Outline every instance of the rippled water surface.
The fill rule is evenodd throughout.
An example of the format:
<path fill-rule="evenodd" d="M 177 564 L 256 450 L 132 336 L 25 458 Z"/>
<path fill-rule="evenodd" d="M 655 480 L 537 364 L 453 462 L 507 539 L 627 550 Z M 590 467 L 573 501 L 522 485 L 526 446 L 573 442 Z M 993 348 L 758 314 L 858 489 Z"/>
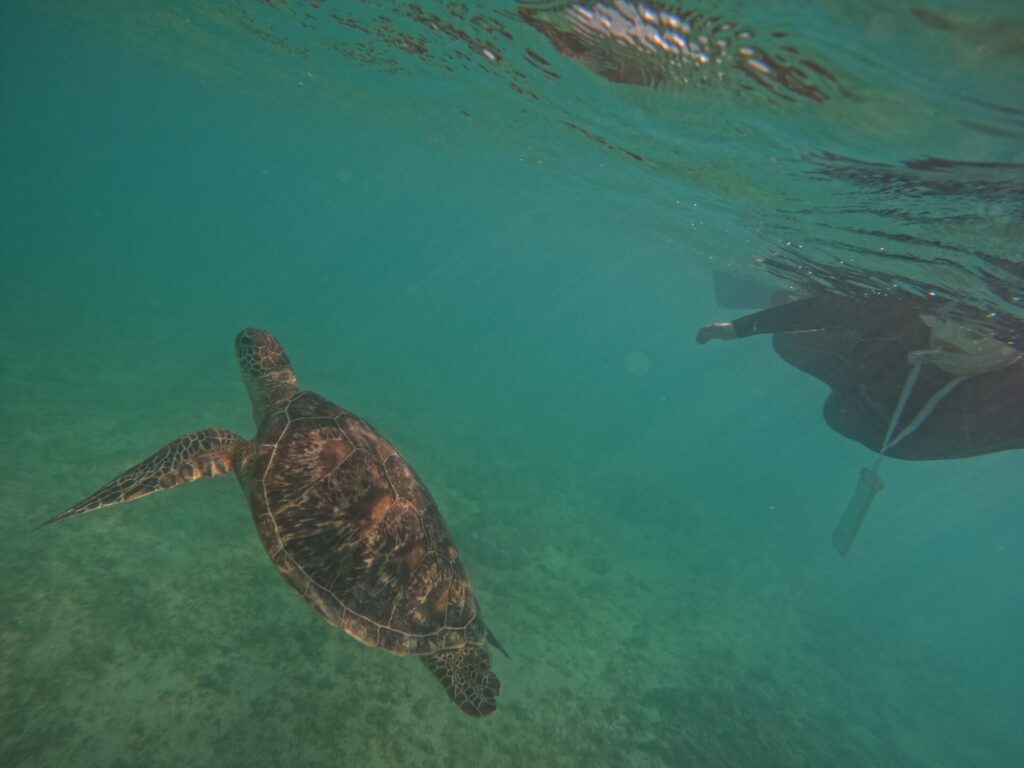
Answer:
<path fill-rule="evenodd" d="M 829 430 L 820 416 L 825 387 L 779 360 L 766 339 L 697 347 L 695 329 L 740 311 L 715 305 L 712 271 L 756 281 L 767 290 L 857 294 L 869 289 L 942 305 L 1019 346 L 1024 335 L 1024 15 L 1018 2 L 720 2 L 695 5 L 623 2 L 15 2 L 0 8 L 0 457 L 0 579 L 0 764 L 21 766 L 200 765 L 1015 766 L 1023 751 L 1021 451 L 950 461 L 886 462 L 885 487 L 850 557 L 838 558 L 828 539 L 869 451 Z M 212 425 L 254 434 L 231 343 L 243 326 L 271 328 L 289 353 L 300 383 L 366 418 L 402 451 L 434 494 L 457 543 L 489 625 L 511 656 L 491 655 L 503 686 L 496 715 L 479 721 L 459 713 L 421 664 L 360 645 L 324 622 L 286 587 L 265 555 L 236 482 L 211 479 L 36 531 L 32 529 L 180 434 Z"/>

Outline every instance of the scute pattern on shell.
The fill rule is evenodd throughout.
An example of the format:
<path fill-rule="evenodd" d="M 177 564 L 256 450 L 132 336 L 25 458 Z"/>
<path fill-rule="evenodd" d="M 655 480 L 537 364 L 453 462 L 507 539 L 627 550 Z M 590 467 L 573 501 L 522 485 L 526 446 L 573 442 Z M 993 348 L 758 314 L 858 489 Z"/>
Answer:
<path fill-rule="evenodd" d="M 484 642 L 485 630 L 463 565 L 434 501 L 401 455 L 366 422 L 314 393 L 302 392 L 262 424 L 239 477 L 247 492 L 261 538 L 269 554 L 292 587 L 330 621 L 362 641 L 401 654 L 427 654 Z"/>

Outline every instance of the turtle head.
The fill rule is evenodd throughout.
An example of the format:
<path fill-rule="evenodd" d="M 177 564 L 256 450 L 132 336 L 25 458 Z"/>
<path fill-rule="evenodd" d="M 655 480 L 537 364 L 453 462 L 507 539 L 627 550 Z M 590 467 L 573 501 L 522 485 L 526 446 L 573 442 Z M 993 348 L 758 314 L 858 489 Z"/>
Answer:
<path fill-rule="evenodd" d="M 271 412 L 276 404 L 293 396 L 297 391 L 296 378 L 287 355 L 278 341 L 269 331 L 251 328 L 246 328 L 237 335 L 235 342 L 235 351 L 252 404 L 255 421 L 259 424 L 267 413 Z"/>

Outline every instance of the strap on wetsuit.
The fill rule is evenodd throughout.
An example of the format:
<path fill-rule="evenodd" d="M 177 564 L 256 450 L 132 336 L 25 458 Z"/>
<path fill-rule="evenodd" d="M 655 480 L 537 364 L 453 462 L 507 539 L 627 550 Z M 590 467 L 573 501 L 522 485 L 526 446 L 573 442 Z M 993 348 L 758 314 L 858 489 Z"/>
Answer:
<path fill-rule="evenodd" d="M 934 410 L 941 401 L 960 383 L 967 377 L 959 376 L 949 381 L 940 389 L 934 393 L 922 407 L 912 421 L 893 439 L 891 438 L 905 407 L 907 401 L 920 372 L 922 361 L 918 360 L 912 365 L 911 370 L 904 385 L 877 458 L 871 470 L 876 473 L 886 452 L 898 444 L 917 429 Z"/>

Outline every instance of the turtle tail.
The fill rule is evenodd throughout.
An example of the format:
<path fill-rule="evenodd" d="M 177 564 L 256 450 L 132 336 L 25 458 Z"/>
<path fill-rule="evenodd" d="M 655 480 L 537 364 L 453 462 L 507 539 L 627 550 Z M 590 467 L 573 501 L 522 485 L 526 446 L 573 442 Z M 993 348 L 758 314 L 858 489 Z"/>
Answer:
<path fill-rule="evenodd" d="M 507 658 L 511 658 L 508 653 L 489 628 L 486 629 L 486 640 Z"/>
<path fill-rule="evenodd" d="M 230 430 L 211 428 L 189 434 L 175 440 L 150 457 L 119 475 L 90 496 L 37 527 L 112 505 L 133 500 L 173 486 L 207 477 L 219 476 L 233 471 L 247 441 Z"/>

